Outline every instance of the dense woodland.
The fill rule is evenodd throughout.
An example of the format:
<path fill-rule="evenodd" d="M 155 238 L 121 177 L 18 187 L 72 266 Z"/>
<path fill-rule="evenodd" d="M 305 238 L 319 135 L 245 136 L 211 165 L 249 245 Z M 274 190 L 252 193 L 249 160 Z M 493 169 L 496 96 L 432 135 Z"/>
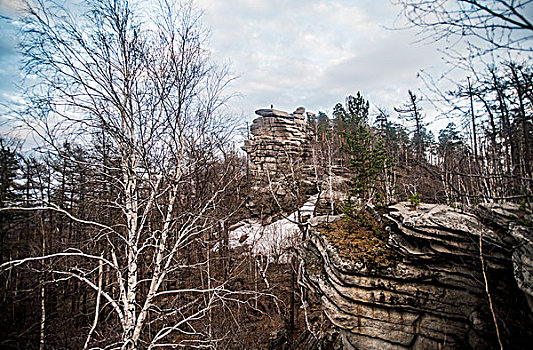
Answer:
<path fill-rule="evenodd" d="M 0 300 L 0 347 L 13 349 L 98 348 L 143 349 L 181 347 L 236 349 L 266 348 L 282 338 L 295 345 L 309 324 L 307 293 L 298 285 L 296 255 L 288 264 L 253 255 L 245 249 L 229 250 L 228 233 L 233 225 L 249 216 L 246 205 L 252 196 L 245 155 L 234 142 L 236 125 L 224 112 L 227 84 L 233 79 L 227 68 L 210 62 L 199 14 L 190 3 L 178 5 L 164 0 L 146 29 L 146 18 L 125 0 L 90 1 L 85 13 L 38 1 L 25 18 L 22 43 L 26 71 L 34 83 L 27 91 L 27 108 L 15 111 L 18 119 L 41 142 L 33 151 L 23 150 L 20 142 L 7 136 L 0 139 Z M 313 139 L 316 191 L 327 203 L 328 211 L 352 214 L 369 205 L 383 207 L 398 201 L 445 203 L 465 210 L 481 202 L 514 202 L 529 207 L 533 198 L 533 67 L 529 59 L 517 57 L 469 67 L 454 89 L 439 94 L 451 122 L 434 136 L 419 92 L 405 91 L 405 104 L 374 110 L 360 92 L 336 105 L 331 116 L 321 112 L 307 120 Z M 340 168 L 352 179 L 344 184 L 346 200 L 333 203 L 333 168 Z M 313 323 L 322 324 L 323 316 L 314 316 Z M 406 16 L 413 2 L 405 1 Z"/>

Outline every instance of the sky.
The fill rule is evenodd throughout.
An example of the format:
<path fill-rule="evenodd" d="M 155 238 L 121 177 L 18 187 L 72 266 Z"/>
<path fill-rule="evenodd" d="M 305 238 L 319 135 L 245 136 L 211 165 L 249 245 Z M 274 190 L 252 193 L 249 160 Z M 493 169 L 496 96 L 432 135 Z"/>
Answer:
<path fill-rule="evenodd" d="M 198 0 L 197 5 L 204 10 L 204 23 L 211 31 L 210 45 L 213 59 L 220 62 L 229 62 L 233 73 L 238 77 L 232 84 L 230 90 L 239 95 L 228 103 L 232 113 L 243 116 L 243 122 L 253 120 L 255 109 L 271 107 L 290 112 L 301 106 L 312 112 L 324 111 L 330 115 L 335 104 L 360 91 L 372 106 L 384 107 L 394 115 L 393 107 L 398 107 L 407 101 L 407 90 L 420 91 L 424 83 L 417 77 L 420 71 L 433 72 L 442 71 L 441 53 L 437 50 L 439 44 L 418 43 L 415 31 L 390 29 L 403 25 L 398 16 L 400 9 L 387 0 Z M 7 104 L 16 101 L 14 84 L 20 78 L 16 48 L 16 28 L 5 18 L 0 20 L 0 103 Z M 0 0 L 0 15 L 13 17 L 18 0 Z M 430 106 L 426 106 L 426 114 L 435 113 Z"/>
<path fill-rule="evenodd" d="M 5 18 L 7 16 L 13 16 L 15 12 L 16 1 L 8 0 L 0 0 L 0 28 L 0 103 L 10 103 L 14 97 L 15 87 L 15 83 L 19 80 L 20 76 L 18 72 L 19 57 L 17 53 L 16 44 L 16 35 L 17 31 L 15 26 L 10 21 Z"/>
<path fill-rule="evenodd" d="M 205 11 L 205 21 L 212 31 L 211 45 L 215 59 L 230 61 L 234 72 L 239 76 L 232 87 L 243 95 L 232 102 L 232 106 L 251 119 L 255 109 L 268 107 L 272 104 L 274 108 L 291 112 L 301 105 L 311 112 L 331 112 L 335 104 L 344 101 L 346 96 L 356 94 L 358 90 L 374 105 L 385 107 L 390 111 L 407 101 L 407 89 L 415 91 L 424 86 L 417 76 L 420 70 L 437 71 L 441 63 L 437 44 L 430 45 L 418 42 L 415 31 L 390 29 L 403 25 L 398 16 L 400 9 L 388 0 L 272 0 L 268 1 L 250 0 L 200 0 L 199 4 Z"/>

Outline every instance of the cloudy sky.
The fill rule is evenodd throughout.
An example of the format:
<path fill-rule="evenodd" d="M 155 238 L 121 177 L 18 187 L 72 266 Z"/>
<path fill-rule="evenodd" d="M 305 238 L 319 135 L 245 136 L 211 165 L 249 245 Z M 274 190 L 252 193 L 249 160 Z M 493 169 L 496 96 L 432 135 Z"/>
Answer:
<path fill-rule="evenodd" d="M 16 49 L 16 27 L 5 17 L 12 17 L 15 13 L 15 3 L 18 1 L 0 0 L 0 84 L 0 103 L 4 104 L 12 102 L 15 90 L 15 83 L 19 80 L 18 67 L 18 57 Z"/>
<path fill-rule="evenodd" d="M 400 9 L 387 0 L 198 0 L 199 7 L 205 10 L 204 21 L 211 31 L 211 46 L 214 58 L 221 61 L 229 61 L 233 71 L 238 77 L 231 88 L 241 95 L 230 103 L 234 113 L 241 114 L 249 121 L 254 118 L 254 109 L 269 107 L 272 103 L 275 108 L 291 112 L 298 106 L 304 106 L 309 111 L 320 111 L 331 112 L 335 103 L 343 101 L 346 96 L 360 91 L 372 104 L 384 107 L 390 111 L 407 100 L 407 89 L 416 90 L 423 87 L 423 82 L 416 77 L 420 70 L 439 72 L 441 68 L 440 55 L 436 46 L 416 42 L 417 37 L 413 31 L 389 29 L 402 25 L 397 17 Z M 0 101 L 9 104 L 13 97 L 14 83 L 18 79 L 15 31 L 13 25 L 5 18 L 0 21 Z M 0 11 L 5 16 L 10 16 L 18 0 L 0 0 Z"/>
<path fill-rule="evenodd" d="M 217 58 L 231 61 L 233 69 L 240 77 L 233 86 L 244 96 L 233 102 L 233 106 L 242 110 L 245 115 L 251 115 L 256 108 L 270 106 L 290 112 L 301 105 L 312 111 L 331 111 L 336 102 L 342 102 L 346 96 L 360 91 L 374 104 L 385 107 L 392 111 L 393 107 L 401 105 L 407 99 L 407 89 L 416 90 L 424 85 L 416 75 L 422 69 L 429 71 L 438 71 L 441 60 L 436 45 L 416 43 L 417 37 L 413 31 L 390 30 L 402 24 L 397 17 L 400 9 L 388 0 L 225 0 L 199 0 L 200 6 L 205 9 L 205 20 L 212 31 L 211 45 Z"/>

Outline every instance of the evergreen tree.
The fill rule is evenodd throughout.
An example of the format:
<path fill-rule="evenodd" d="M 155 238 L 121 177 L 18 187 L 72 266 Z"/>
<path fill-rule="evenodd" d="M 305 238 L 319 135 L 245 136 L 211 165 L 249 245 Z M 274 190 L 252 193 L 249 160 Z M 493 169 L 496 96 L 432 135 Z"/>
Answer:
<path fill-rule="evenodd" d="M 440 154 L 444 154 L 449 150 L 454 149 L 462 143 L 462 139 L 459 132 L 456 127 L 455 123 L 451 122 L 444 129 L 440 130 L 438 140 L 438 150 Z"/>
<path fill-rule="evenodd" d="M 391 166 L 391 161 L 387 154 L 382 138 L 374 134 L 368 124 L 369 103 L 358 92 L 356 97 L 349 96 L 346 101 L 346 109 L 340 103 L 335 106 L 334 112 L 336 123 L 340 125 L 340 131 L 343 135 L 342 150 L 350 156 L 349 163 L 356 175 L 350 181 L 350 188 L 344 210 L 349 213 L 361 208 L 370 203 L 379 204 L 383 203 L 386 192 L 383 187 L 385 180 L 385 169 Z M 352 198 L 356 198 L 358 204 L 354 203 Z"/>
<path fill-rule="evenodd" d="M 10 146 L 6 140 L 0 137 L 0 209 L 9 206 L 11 202 L 15 201 L 17 197 L 17 185 L 16 180 L 17 176 L 17 172 L 20 167 L 18 154 L 15 147 Z M 7 255 L 4 248 L 4 243 L 10 227 L 9 227 L 14 215 L 12 212 L 0 211 L 0 264 L 4 261 L 4 257 Z"/>
<path fill-rule="evenodd" d="M 16 199 L 16 185 L 15 181 L 19 167 L 19 161 L 17 152 L 14 147 L 10 147 L 4 139 L 0 138 L 0 207 L 5 207 L 9 201 Z"/>

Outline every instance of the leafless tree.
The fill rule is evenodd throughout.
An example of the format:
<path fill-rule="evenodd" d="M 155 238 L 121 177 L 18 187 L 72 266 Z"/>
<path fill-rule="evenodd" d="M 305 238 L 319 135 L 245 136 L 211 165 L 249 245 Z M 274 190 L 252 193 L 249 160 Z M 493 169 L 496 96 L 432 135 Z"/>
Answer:
<path fill-rule="evenodd" d="M 451 49 L 458 40 L 466 39 L 473 53 L 477 55 L 501 49 L 508 50 L 529 52 L 533 50 L 531 43 L 533 36 L 533 20 L 531 16 L 532 2 L 528 0 L 511 1 L 507 0 L 492 0 L 488 1 L 472 0 L 434 0 L 430 1 L 422 0 L 397 0 L 393 2 L 402 6 L 402 14 L 408 21 L 411 26 L 417 28 L 424 39 L 429 40 L 448 41 Z"/>
<path fill-rule="evenodd" d="M 421 112 L 422 109 L 419 105 L 420 103 L 416 95 L 410 90 L 408 90 L 409 100 L 402 107 L 394 108 L 397 113 L 399 113 L 400 117 L 406 119 L 408 122 L 413 124 L 412 131 L 413 129 L 413 145 L 415 150 L 417 163 L 421 163 L 424 158 L 425 154 L 425 149 L 423 137 L 423 129 L 425 125 L 423 121 L 423 116 Z"/>
<path fill-rule="evenodd" d="M 192 325 L 208 315 L 215 305 L 231 299 L 232 292 L 210 272 L 211 257 L 200 252 L 193 259 L 195 248 L 210 250 L 209 238 L 232 211 L 219 209 L 228 189 L 235 184 L 240 174 L 225 147 L 231 128 L 220 119 L 220 111 L 228 97 L 223 90 L 231 80 L 228 69 L 211 64 L 206 45 L 207 31 L 201 26 L 201 15 L 192 2 L 157 1 L 155 6 L 123 0 L 88 1 L 77 7 L 69 7 L 62 2 L 40 0 L 27 2 L 22 48 L 28 80 L 34 82 L 28 92 L 28 109 L 21 114 L 24 121 L 46 144 L 49 151 L 61 159 L 85 165 L 93 177 L 108 185 L 112 197 L 106 203 L 109 215 L 84 217 L 48 197 L 35 198 L 39 205 L 8 207 L 9 210 L 54 212 L 77 225 L 86 227 L 94 245 L 62 247 L 55 251 L 47 247 L 47 254 L 23 257 L 1 264 L 3 270 L 35 261 L 53 261 L 48 270 L 55 282 L 77 280 L 95 292 L 96 308 L 84 346 L 127 349 L 152 348 L 169 345 L 211 346 L 214 342 L 209 331 Z M 114 153 L 112 157 L 76 159 L 60 146 L 68 142 L 89 146 L 98 135 L 104 135 Z M 103 308 L 109 309 L 119 327 L 114 338 L 93 340 Z M 191 282 L 186 286 L 178 279 L 187 273 Z"/>

